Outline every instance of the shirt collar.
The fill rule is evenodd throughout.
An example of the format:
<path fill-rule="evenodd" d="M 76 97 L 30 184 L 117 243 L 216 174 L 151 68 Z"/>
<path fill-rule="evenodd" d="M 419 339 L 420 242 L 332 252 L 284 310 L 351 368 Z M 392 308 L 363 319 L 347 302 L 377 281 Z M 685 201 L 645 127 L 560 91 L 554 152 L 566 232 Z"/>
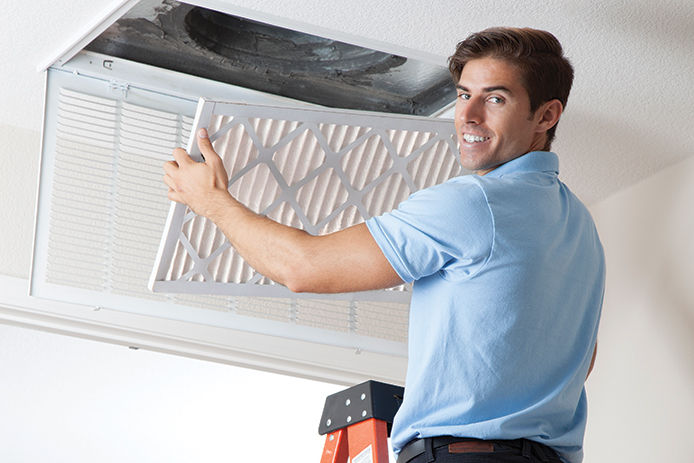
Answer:
<path fill-rule="evenodd" d="M 501 177 L 510 173 L 525 172 L 551 172 L 558 176 L 559 170 L 559 162 L 558 157 L 555 153 L 547 151 L 533 151 L 505 163 L 496 168 L 485 175 L 489 177 Z"/>

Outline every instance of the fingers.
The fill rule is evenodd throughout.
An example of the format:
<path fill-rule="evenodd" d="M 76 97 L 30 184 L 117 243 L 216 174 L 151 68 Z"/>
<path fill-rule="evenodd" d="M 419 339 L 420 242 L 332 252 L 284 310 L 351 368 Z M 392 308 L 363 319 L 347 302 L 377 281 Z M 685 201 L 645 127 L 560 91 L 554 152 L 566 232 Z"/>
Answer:
<path fill-rule="evenodd" d="M 167 198 L 172 201 L 183 204 L 185 204 L 185 203 L 177 192 L 171 189 L 169 189 L 167 194 Z"/>
<path fill-rule="evenodd" d="M 191 206 L 190 202 L 198 203 L 213 189 L 227 189 L 228 178 L 222 160 L 215 151 L 208 137 L 206 129 L 201 129 L 198 133 L 197 139 L 198 147 L 205 158 L 205 162 L 198 162 L 192 159 L 184 148 L 177 148 L 173 150 L 174 161 L 165 162 L 163 166 L 164 173 L 163 180 L 168 187 L 168 198 L 173 201 Z M 210 184 L 210 179 L 214 180 Z"/>
<path fill-rule="evenodd" d="M 205 162 L 212 165 L 216 168 L 222 167 L 223 169 L 223 164 L 221 159 L 214 149 L 208 135 L 206 128 L 201 128 L 197 134 L 197 141 L 198 147 L 205 159 Z"/>
<path fill-rule="evenodd" d="M 179 167 L 177 162 L 173 161 L 169 161 L 164 163 L 163 168 L 164 172 L 168 175 L 170 176 L 174 175 L 178 168 Z"/>
<path fill-rule="evenodd" d="M 172 154 L 175 160 L 176 166 L 180 166 L 192 163 L 194 162 L 183 148 L 175 148 Z M 171 162 L 167 162 L 164 166 L 171 164 Z"/>
<path fill-rule="evenodd" d="M 214 168 L 223 168 L 223 163 L 220 157 L 215 151 L 209 138 L 206 129 L 203 128 L 198 131 L 197 143 L 206 163 L 213 165 Z M 165 164 L 165 168 L 169 164 L 173 167 L 178 167 L 195 162 L 183 148 L 174 148 L 173 155 L 175 162 L 169 162 Z"/>
<path fill-rule="evenodd" d="M 170 191 L 175 191 L 179 190 L 175 182 L 171 176 L 168 173 L 162 177 L 165 184 L 169 187 Z"/>

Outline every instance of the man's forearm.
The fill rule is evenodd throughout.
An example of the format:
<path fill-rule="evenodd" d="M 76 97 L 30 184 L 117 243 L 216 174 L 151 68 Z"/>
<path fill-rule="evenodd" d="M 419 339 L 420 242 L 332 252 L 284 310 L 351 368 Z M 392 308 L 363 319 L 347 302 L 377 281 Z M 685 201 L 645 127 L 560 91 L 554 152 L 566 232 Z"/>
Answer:
<path fill-rule="evenodd" d="M 224 234 L 236 250 L 254 269 L 276 282 L 282 284 L 295 291 L 300 289 L 302 276 L 311 265 L 307 251 L 311 246 L 310 240 L 314 237 L 302 230 L 286 226 L 253 212 L 235 199 L 229 193 L 220 193 L 210 200 L 211 206 L 206 214 Z"/>
<path fill-rule="evenodd" d="M 194 162 L 183 149 L 175 149 L 173 153 L 175 161 L 166 162 L 164 181 L 169 187 L 168 198 L 187 205 L 195 212 L 212 220 L 225 235 L 236 250 L 252 267 L 264 275 L 294 291 L 318 292 L 322 293 L 358 291 L 391 287 L 403 283 L 386 259 L 365 225 L 361 224 L 325 236 L 313 236 L 302 230 L 286 226 L 254 213 L 231 196 L 227 189 L 228 179 L 221 158 L 215 152 L 204 130 L 198 135 L 198 145 L 205 157 L 205 162 Z"/>

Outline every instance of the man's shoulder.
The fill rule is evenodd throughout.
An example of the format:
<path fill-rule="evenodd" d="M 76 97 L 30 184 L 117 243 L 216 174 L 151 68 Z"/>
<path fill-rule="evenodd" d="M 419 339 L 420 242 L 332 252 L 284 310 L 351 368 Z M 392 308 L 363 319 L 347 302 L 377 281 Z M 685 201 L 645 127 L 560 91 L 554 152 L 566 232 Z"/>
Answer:
<path fill-rule="evenodd" d="M 469 222 L 477 220 L 481 224 L 489 222 L 491 214 L 486 193 L 476 175 L 468 175 L 453 178 L 445 182 L 416 192 L 406 201 L 399 206 L 398 212 L 407 215 L 410 220 L 424 223 L 431 222 L 450 225 L 454 227 L 459 226 L 461 221 Z"/>
<path fill-rule="evenodd" d="M 484 186 L 477 175 L 467 175 L 454 177 L 440 184 L 420 190 L 412 195 L 413 198 L 430 199 L 447 199 L 457 201 L 471 201 L 475 202 L 485 197 L 484 190 Z"/>

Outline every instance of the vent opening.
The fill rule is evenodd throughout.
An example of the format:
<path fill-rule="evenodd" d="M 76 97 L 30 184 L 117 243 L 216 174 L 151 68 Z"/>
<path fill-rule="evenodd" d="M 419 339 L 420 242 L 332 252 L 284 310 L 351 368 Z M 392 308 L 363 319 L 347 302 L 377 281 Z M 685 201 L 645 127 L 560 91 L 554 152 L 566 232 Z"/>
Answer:
<path fill-rule="evenodd" d="M 455 100 L 455 89 L 447 68 L 415 60 L 247 19 L 170 0 L 150 0 L 142 3 L 121 18 L 87 46 L 87 50 L 273 94 L 328 107 L 428 116 L 436 113 Z"/>
<path fill-rule="evenodd" d="M 384 53 L 353 45 L 266 24 L 199 7 L 193 7 L 185 17 L 186 32 L 200 45 L 241 65 L 267 67 L 286 73 L 305 73 L 328 75 L 332 73 L 340 75 L 387 71 L 406 62 L 406 58 Z"/>

